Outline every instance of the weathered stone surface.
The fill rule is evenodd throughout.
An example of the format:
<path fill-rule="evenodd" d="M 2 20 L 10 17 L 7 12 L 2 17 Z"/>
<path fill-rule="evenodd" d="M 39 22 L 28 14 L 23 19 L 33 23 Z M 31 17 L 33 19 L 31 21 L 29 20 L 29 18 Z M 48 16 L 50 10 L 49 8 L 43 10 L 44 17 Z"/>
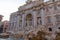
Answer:
<path fill-rule="evenodd" d="M 46 39 L 51 40 L 55 39 L 57 31 L 58 32 L 60 32 L 60 27 L 59 29 L 60 25 L 60 0 L 56 0 L 52 1 L 54 0 L 50 0 L 47 2 L 43 2 L 43 0 L 39 0 L 37 1 L 33 1 L 29 3 L 27 3 L 24 5 L 18 8 L 18 11 L 11 14 L 10 19 L 10 24 L 9 28 L 11 28 L 9 30 L 12 34 L 17 33 L 22 33 L 23 34 L 23 38 L 29 39 L 27 37 L 27 36 L 29 33 L 33 33 L 33 34 L 37 35 L 37 32 L 40 31 L 47 33 L 46 34 L 44 38 L 48 38 Z M 42 2 L 41 3 L 41 1 L 42 1 Z M 58 15 L 59 15 L 59 16 L 58 17 Z M 42 33 L 42 35 L 43 35 L 43 34 Z M 37 40 L 37 39 L 36 38 L 36 40 Z"/>

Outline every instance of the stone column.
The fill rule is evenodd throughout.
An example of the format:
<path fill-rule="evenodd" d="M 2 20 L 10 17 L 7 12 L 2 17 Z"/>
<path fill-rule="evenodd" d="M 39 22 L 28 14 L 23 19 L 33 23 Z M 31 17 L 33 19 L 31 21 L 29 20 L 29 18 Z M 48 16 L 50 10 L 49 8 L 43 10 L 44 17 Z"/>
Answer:
<path fill-rule="evenodd" d="M 56 8 L 56 4 L 54 4 L 54 5 L 50 12 L 51 12 L 51 20 L 54 26 L 55 24 L 56 26 L 56 20 L 55 16 L 57 9 Z"/>
<path fill-rule="evenodd" d="M 37 11 L 33 11 L 33 16 L 34 14 L 33 19 L 34 23 L 34 27 L 37 27 Z"/>
<path fill-rule="evenodd" d="M 42 19 L 41 17 L 42 21 L 42 25 L 45 25 L 45 15 L 43 7 L 41 10 L 41 15 Z"/>
<path fill-rule="evenodd" d="M 53 25 L 56 25 L 56 19 L 54 14 L 51 14 L 52 20 Z"/>
<path fill-rule="evenodd" d="M 26 27 L 25 26 L 25 14 L 23 14 L 22 17 L 22 28 Z M 23 30 L 24 32 L 24 29 Z"/>
<path fill-rule="evenodd" d="M 19 22 L 20 18 L 20 15 L 18 15 L 17 17 L 17 21 L 16 28 L 18 32 L 19 30 L 19 24 L 20 20 Z"/>

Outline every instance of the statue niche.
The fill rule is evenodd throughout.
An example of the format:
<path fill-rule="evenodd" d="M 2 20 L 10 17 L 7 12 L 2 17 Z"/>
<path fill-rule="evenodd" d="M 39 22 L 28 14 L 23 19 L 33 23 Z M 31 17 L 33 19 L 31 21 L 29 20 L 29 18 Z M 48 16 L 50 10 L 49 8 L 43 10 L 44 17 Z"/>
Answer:
<path fill-rule="evenodd" d="M 26 26 L 32 26 L 32 15 L 30 14 L 29 13 L 26 17 Z"/>

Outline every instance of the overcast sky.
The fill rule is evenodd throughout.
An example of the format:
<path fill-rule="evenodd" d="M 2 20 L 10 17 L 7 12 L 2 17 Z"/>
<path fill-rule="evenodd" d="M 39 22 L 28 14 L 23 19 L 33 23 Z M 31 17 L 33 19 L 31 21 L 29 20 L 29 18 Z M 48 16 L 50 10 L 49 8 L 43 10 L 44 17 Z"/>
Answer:
<path fill-rule="evenodd" d="M 3 18 L 3 20 L 9 20 L 10 14 L 18 10 L 18 7 L 24 4 L 26 0 L 0 0 L 0 15 L 1 15 L 5 16 Z"/>

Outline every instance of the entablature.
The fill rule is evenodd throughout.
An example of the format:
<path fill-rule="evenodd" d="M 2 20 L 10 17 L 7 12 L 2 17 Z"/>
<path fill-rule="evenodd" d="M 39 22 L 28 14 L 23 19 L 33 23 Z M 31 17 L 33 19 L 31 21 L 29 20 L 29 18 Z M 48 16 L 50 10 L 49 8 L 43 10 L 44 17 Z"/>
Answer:
<path fill-rule="evenodd" d="M 26 4 L 18 8 L 19 11 L 30 9 L 34 7 L 38 7 L 38 6 L 41 7 L 41 5 L 45 5 L 46 4 L 39 1 L 35 1 L 37 2 L 33 2 L 29 4 Z M 37 4 L 38 4 L 39 5 L 37 5 Z"/>

